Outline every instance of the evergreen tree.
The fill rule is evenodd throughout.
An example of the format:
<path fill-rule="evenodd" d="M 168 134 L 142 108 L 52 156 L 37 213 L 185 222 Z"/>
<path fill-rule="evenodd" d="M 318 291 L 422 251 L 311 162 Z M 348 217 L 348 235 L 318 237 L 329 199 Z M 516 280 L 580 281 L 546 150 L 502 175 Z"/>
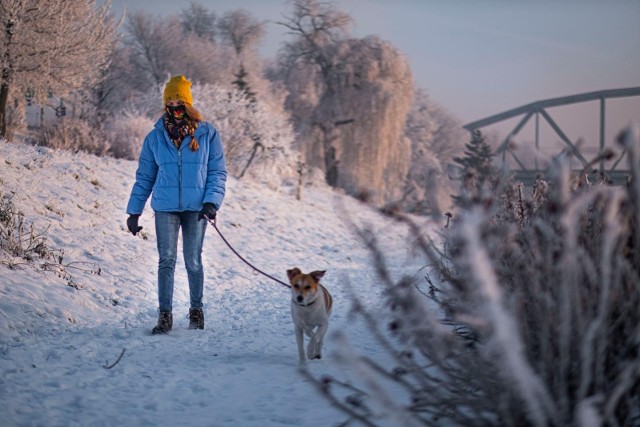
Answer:
<path fill-rule="evenodd" d="M 493 159 L 493 151 L 489 144 L 485 142 L 484 138 L 479 130 L 474 130 L 471 139 L 466 145 L 462 157 L 454 157 L 453 160 L 460 168 L 461 192 L 460 196 L 453 196 L 454 203 L 459 206 L 464 208 L 471 202 L 480 198 L 483 188 L 492 183 L 497 174 L 496 168 L 492 165 Z"/>
<path fill-rule="evenodd" d="M 250 103 L 253 104 L 257 101 L 256 97 L 256 93 L 252 91 L 247 80 L 248 73 L 246 71 L 245 67 L 241 64 L 239 71 L 234 76 L 237 78 L 232 83 L 238 90 L 245 94 Z"/>

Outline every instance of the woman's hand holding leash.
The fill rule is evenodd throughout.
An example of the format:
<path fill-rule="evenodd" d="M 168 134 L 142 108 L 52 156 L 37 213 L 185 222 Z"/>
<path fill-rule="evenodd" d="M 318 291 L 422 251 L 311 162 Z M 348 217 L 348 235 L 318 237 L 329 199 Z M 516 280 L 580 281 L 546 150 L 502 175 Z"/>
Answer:
<path fill-rule="evenodd" d="M 213 220 L 216 218 L 217 210 L 214 204 L 210 203 L 204 203 L 203 207 L 199 213 L 198 217 L 198 221 L 204 218 L 209 220 Z"/>

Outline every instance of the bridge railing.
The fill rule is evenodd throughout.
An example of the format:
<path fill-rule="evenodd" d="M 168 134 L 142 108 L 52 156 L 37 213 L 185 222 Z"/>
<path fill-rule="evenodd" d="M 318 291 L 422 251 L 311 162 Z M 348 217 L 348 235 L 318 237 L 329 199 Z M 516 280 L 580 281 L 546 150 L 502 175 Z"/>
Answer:
<path fill-rule="evenodd" d="M 603 181 L 616 185 L 626 185 L 630 175 L 630 171 L 626 170 L 616 170 L 603 172 L 597 171 L 592 171 L 585 173 L 583 169 L 576 169 L 572 171 L 575 177 L 580 176 L 581 179 L 586 179 L 592 183 Z M 525 187 L 530 188 L 532 187 L 536 179 L 548 179 L 547 170 L 538 170 L 530 169 L 526 170 L 518 169 L 513 171 L 513 175 L 516 180 L 523 183 Z"/>
<path fill-rule="evenodd" d="M 535 102 L 519 107 L 479 120 L 467 124 L 463 126 L 467 131 L 472 132 L 481 128 L 520 116 L 523 117 L 499 145 L 496 150 L 496 154 L 501 156 L 504 163 L 508 154 L 518 167 L 515 171 L 525 178 L 539 173 L 539 166 L 536 157 L 534 168 L 527 167 L 524 162 L 510 147 L 514 138 L 531 119 L 535 117 L 535 147 L 539 152 L 540 146 L 540 117 L 542 117 L 565 145 L 565 150 L 570 153 L 581 163 L 583 168 L 591 168 L 590 163 L 581 152 L 579 147 L 570 139 L 548 112 L 548 108 L 598 100 L 600 104 L 599 115 L 599 158 L 598 172 L 616 177 L 616 181 L 622 176 L 628 176 L 628 171 L 616 169 L 626 153 L 622 152 L 609 169 L 605 167 L 605 158 L 604 154 L 606 149 L 605 139 L 606 99 L 640 96 L 640 87 L 627 88 L 604 90 L 549 99 Z"/>

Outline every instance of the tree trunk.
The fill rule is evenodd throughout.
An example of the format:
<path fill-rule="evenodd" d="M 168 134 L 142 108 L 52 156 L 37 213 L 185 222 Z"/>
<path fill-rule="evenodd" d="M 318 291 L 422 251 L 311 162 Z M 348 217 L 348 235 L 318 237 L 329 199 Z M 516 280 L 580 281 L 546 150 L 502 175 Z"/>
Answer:
<path fill-rule="evenodd" d="M 304 171 L 306 166 L 305 163 L 299 161 L 297 170 L 298 176 L 298 184 L 296 192 L 296 200 L 300 201 L 301 199 L 302 201 L 302 193 L 304 184 L 303 181 L 304 175 Z"/>
<path fill-rule="evenodd" d="M 334 126 L 329 125 L 325 125 L 321 123 L 315 123 L 314 125 L 321 131 L 322 135 L 323 158 L 324 162 L 325 181 L 330 187 L 338 187 L 338 177 L 339 171 L 338 167 L 339 161 L 336 155 L 336 149 L 333 144 L 333 143 L 337 138 L 334 131 Z"/>
<path fill-rule="evenodd" d="M 6 110 L 9 92 L 9 85 L 5 82 L 0 85 L 0 138 L 6 138 L 7 131 Z"/>
<path fill-rule="evenodd" d="M 236 178 L 240 179 L 242 178 L 250 166 L 257 152 L 258 148 L 260 148 L 264 151 L 264 146 L 263 146 L 260 141 L 258 136 L 257 139 L 253 137 L 254 141 L 254 144 L 251 155 L 247 162 L 245 166 L 238 177 Z"/>
<path fill-rule="evenodd" d="M 338 186 L 338 179 L 339 171 L 338 164 L 339 162 L 336 158 L 336 151 L 335 147 L 331 144 L 331 140 L 327 141 L 325 137 L 325 176 L 327 184 L 334 188 Z M 333 137 L 332 140 L 336 140 Z"/>
<path fill-rule="evenodd" d="M 2 59 L 3 66 L 2 73 L 2 83 L 0 86 L 0 138 L 6 138 L 7 134 L 7 130 L 6 109 L 9 96 L 9 83 L 11 80 L 13 67 L 10 54 L 13 37 L 15 30 L 15 23 L 13 19 L 8 19 L 4 24 L 5 41 L 6 47 Z"/>

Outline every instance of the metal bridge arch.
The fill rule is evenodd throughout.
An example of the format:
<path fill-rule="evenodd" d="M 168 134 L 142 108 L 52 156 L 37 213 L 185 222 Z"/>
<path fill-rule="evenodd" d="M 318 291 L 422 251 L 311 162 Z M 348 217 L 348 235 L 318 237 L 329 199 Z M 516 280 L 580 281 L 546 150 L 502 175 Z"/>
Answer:
<path fill-rule="evenodd" d="M 630 88 L 614 89 L 597 91 L 538 101 L 469 123 L 463 126 L 467 131 L 472 132 L 481 128 L 519 116 L 523 116 L 521 119 L 496 150 L 495 154 L 501 154 L 503 162 L 506 162 L 506 155 L 509 154 L 520 168 L 515 170 L 516 177 L 527 182 L 532 182 L 536 175 L 545 172 L 538 169 L 537 161 L 534 169 L 527 168 L 524 164 L 509 147 L 511 141 L 529 121 L 533 117 L 535 117 L 535 140 L 536 150 L 540 147 L 539 133 L 540 115 L 545 120 L 570 151 L 582 164 L 584 168 L 589 168 L 589 163 L 580 152 L 579 148 L 571 141 L 545 109 L 549 108 L 592 101 L 599 101 L 600 105 L 599 134 L 599 155 L 605 151 L 605 133 L 606 99 L 640 96 L 640 87 L 632 87 Z M 605 159 L 600 159 L 598 171 L 609 176 L 615 183 L 621 183 L 626 181 L 629 171 L 616 169 L 625 154 L 624 150 L 611 168 L 605 170 Z"/>

